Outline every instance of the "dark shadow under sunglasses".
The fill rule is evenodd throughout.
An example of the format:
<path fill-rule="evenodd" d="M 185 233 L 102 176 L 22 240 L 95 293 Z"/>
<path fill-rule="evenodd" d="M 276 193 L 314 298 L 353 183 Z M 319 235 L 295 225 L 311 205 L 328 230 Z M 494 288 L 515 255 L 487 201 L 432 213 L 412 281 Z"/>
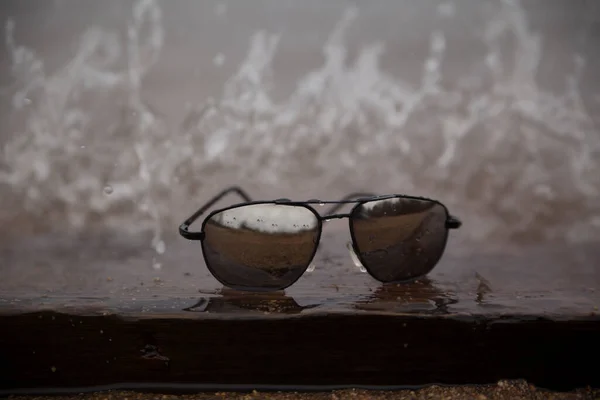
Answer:
<path fill-rule="evenodd" d="M 292 285 L 309 269 L 318 248 L 324 221 L 348 217 L 351 239 L 348 246 L 355 264 L 378 281 L 385 283 L 408 281 L 428 274 L 436 265 L 444 253 L 449 229 L 458 229 L 462 224 L 460 220 L 450 214 L 445 206 L 438 201 L 426 198 L 402 195 L 387 195 L 379 196 L 357 192 L 337 201 L 323 201 L 319 200 L 297 201 L 282 199 L 267 201 L 252 201 L 245 191 L 238 187 L 231 187 L 221 192 L 210 200 L 179 226 L 179 232 L 185 239 L 201 241 L 204 258 L 208 269 L 219 282 L 232 289 L 248 291 L 273 291 L 282 290 Z M 237 194 L 246 202 L 213 211 L 205 217 L 200 231 L 189 231 L 189 226 L 218 201 L 228 194 Z M 320 215 L 311 205 L 333 205 L 324 215 Z M 355 204 L 349 213 L 337 213 L 345 204 Z"/>

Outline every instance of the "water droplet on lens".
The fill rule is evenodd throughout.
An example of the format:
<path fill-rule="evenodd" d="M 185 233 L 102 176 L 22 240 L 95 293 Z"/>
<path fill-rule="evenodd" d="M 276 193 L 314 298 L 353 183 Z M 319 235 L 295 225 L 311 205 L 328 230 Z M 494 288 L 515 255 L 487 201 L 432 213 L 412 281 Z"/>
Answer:
<path fill-rule="evenodd" d="M 114 190 L 113 190 L 112 186 L 108 185 L 106 186 L 105 186 L 103 190 L 105 194 L 109 195 L 113 193 Z"/>

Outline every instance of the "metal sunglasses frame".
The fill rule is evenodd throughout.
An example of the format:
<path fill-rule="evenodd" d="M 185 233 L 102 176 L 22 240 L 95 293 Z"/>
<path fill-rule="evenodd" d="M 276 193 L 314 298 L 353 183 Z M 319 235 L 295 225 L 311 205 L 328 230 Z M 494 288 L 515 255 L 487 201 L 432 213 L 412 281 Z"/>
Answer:
<path fill-rule="evenodd" d="M 262 204 L 271 204 L 304 207 L 314 214 L 318 223 L 318 236 L 311 257 L 299 279 L 310 266 L 319 246 L 322 232 L 323 222 L 335 219 L 348 218 L 353 250 L 354 254 L 370 275 L 376 279 L 370 272 L 367 264 L 363 261 L 357 248 L 352 222 L 352 216 L 355 210 L 363 204 L 373 201 L 398 198 L 428 201 L 440 205 L 444 210 L 446 214 L 445 229 L 445 241 L 447 241 L 449 229 L 459 229 L 462 225 L 461 220 L 450 214 L 446 206 L 438 200 L 422 197 L 398 194 L 378 195 L 360 192 L 352 193 L 337 201 L 326 201 L 315 199 L 303 201 L 295 201 L 285 198 L 271 200 L 253 201 L 249 195 L 240 186 L 232 186 L 223 190 L 208 201 L 189 217 L 179 226 L 179 234 L 188 240 L 204 242 L 205 236 L 205 226 L 212 216 L 228 210 L 251 205 Z M 219 201 L 229 194 L 236 194 L 245 201 L 224 208 L 213 210 L 204 219 L 200 231 L 190 231 L 189 227 Z M 330 204 L 333 205 L 323 216 L 310 206 L 314 204 L 321 205 Z M 214 277 L 225 286 L 232 287 L 221 281 L 206 258 L 203 247 L 203 255 L 206 266 Z M 252 291 L 271 291 L 282 290 L 294 284 L 298 279 L 281 288 L 256 288 Z M 349 213 L 335 213 L 347 204 L 355 204 Z M 440 259 L 444 252 L 446 242 L 440 255 Z M 247 287 L 242 290 L 249 291 Z"/>

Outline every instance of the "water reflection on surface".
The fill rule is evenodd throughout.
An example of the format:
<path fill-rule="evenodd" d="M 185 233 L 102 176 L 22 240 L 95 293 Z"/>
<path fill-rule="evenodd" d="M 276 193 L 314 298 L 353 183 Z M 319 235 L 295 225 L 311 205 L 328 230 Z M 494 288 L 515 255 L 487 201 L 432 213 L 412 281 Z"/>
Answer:
<path fill-rule="evenodd" d="M 299 314 L 306 310 L 325 307 L 338 307 L 342 305 L 348 310 L 375 311 L 401 313 L 447 314 L 449 305 L 456 304 L 458 301 L 453 292 L 443 290 L 431 279 L 425 278 L 410 283 L 394 284 L 383 284 L 373 291 L 361 296 L 356 296 L 350 299 L 344 297 L 327 301 L 325 297 L 318 299 L 314 297 L 312 302 L 300 301 L 282 291 L 266 293 L 249 293 L 226 288 L 219 289 L 213 292 L 207 292 L 182 310 L 190 312 L 202 312 L 232 314 L 258 313 L 267 314 Z"/>
<path fill-rule="evenodd" d="M 449 314 L 448 306 L 458 303 L 458 300 L 453 292 L 444 290 L 436 284 L 434 280 L 427 278 L 423 278 L 409 283 L 395 284 L 384 284 L 377 288 L 374 293 L 363 300 L 358 300 L 353 306 L 355 309 L 368 311 L 385 311 L 399 313 Z"/>
<path fill-rule="evenodd" d="M 230 313 L 235 314 L 257 312 L 265 314 L 275 313 L 286 314 L 298 314 L 307 309 L 316 307 L 320 304 L 311 304 L 306 306 L 302 306 L 297 303 L 294 298 L 286 295 L 283 291 L 266 293 L 251 293 L 238 291 L 226 288 L 222 288 L 215 292 L 216 296 L 199 297 L 195 303 L 183 309 L 184 311 L 195 312 Z"/>

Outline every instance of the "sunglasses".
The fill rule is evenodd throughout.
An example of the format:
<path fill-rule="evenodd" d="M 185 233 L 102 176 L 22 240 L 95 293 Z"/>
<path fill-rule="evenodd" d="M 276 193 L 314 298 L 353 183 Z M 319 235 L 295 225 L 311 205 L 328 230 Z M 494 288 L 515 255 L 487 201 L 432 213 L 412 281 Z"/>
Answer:
<path fill-rule="evenodd" d="M 266 201 L 252 201 L 245 191 L 238 187 L 230 187 L 216 195 L 179 226 L 179 234 L 188 240 L 200 240 L 205 262 L 212 275 L 223 285 L 236 290 L 251 291 L 273 291 L 282 290 L 294 284 L 306 271 L 314 268 L 311 264 L 319 244 L 324 221 L 348 217 L 351 240 L 348 245 L 352 259 L 362 272 L 367 272 L 375 279 L 384 283 L 409 281 L 426 275 L 433 269 L 443 255 L 447 241 L 449 229 L 458 229 L 462 224 L 460 220 L 450 215 L 446 207 L 438 201 L 419 197 L 400 195 L 387 195 L 379 196 L 362 193 L 354 193 L 338 201 L 322 201 L 318 200 L 296 201 L 281 199 Z M 246 202 L 213 211 L 206 216 L 199 231 L 194 232 L 189 230 L 190 225 L 222 198 L 230 194 L 237 194 Z M 324 215 L 320 215 L 311 205 L 333 205 Z M 346 204 L 355 204 L 349 213 L 336 213 Z"/>

